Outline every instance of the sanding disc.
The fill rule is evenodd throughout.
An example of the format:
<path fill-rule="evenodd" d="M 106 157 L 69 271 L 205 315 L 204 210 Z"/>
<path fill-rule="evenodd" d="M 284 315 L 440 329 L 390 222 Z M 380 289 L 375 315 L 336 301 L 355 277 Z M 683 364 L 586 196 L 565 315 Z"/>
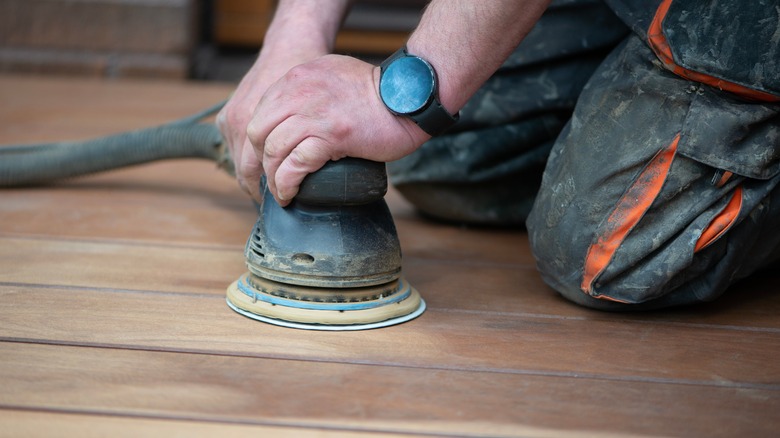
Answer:
<path fill-rule="evenodd" d="M 382 285 L 358 288 L 320 288 L 291 285 L 271 281 L 247 272 L 228 287 L 227 294 L 227 304 L 235 311 L 250 318 L 281 326 L 301 329 L 339 331 L 362 330 L 389 326 L 402 323 L 415 318 L 425 311 L 425 303 L 417 291 L 403 278 Z"/>

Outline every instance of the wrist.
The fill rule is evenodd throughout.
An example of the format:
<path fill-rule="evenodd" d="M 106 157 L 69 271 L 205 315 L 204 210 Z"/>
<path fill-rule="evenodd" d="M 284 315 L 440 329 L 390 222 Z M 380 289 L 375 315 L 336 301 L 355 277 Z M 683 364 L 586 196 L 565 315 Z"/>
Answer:
<path fill-rule="evenodd" d="M 381 72 L 379 83 L 379 95 L 386 108 L 393 114 L 412 121 L 430 136 L 436 136 L 441 134 L 453 125 L 458 119 L 458 113 L 452 114 L 444 107 L 439 99 L 439 80 L 435 68 L 424 58 L 409 53 L 405 45 L 384 61 L 380 66 Z"/>
<path fill-rule="evenodd" d="M 426 60 L 435 70 L 437 78 L 437 88 L 438 98 L 443 108 L 447 110 L 450 114 L 457 114 L 460 109 L 464 106 L 469 97 L 460 92 L 463 88 L 457 82 L 458 77 L 454 74 L 455 70 L 451 65 L 451 57 L 444 56 L 437 50 L 433 50 L 429 48 L 417 41 L 412 36 L 406 45 L 408 53 Z"/>
<path fill-rule="evenodd" d="M 278 4 L 273 20 L 266 33 L 262 47 L 277 48 L 288 50 L 298 50 L 315 53 L 322 55 L 332 52 L 336 36 L 347 10 L 349 4 L 349 0 L 330 0 L 326 2 L 314 2 L 310 0 L 281 0 Z"/>

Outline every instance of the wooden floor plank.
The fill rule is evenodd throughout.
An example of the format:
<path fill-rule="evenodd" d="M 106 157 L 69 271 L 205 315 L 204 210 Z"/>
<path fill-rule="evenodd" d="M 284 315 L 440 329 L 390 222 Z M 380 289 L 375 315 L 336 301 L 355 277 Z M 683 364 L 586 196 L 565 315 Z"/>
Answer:
<path fill-rule="evenodd" d="M 621 380 L 664 381 L 719 386 L 763 387 L 780 391 L 780 368 L 769 365 L 780 360 L 780 330 L 743 332 L 692 325 L 631 324 L 631 332 L 625 332 L 626 321 L 591 320 L 574 318 L 539 318 L 531 316 L 491 313 L 472 315 L 444 310 L 430 309 L 416 321 L 381 330 L 346 333 L 305 332 L 272 326 L 239 316 L 227 308 L 221 295 L 184 296 L 173 294 L 91 291 L 3 286 L 0 290 L 0 314 L 5 315 L 0 338 L 54 343 L 197 352 L 347 363 L 368 363 L 421 368 L 479 370 L 501 373 L 574 376 L 579 375 Z"/>
<path fill-rule="evenodd" d="M 84 412 L 193 419 L 203 416 L 223 421 L 267 423 L 273 425 L 320 427 L 363 428 L 375 432 L 416 432 L 423 428 L 447 435 L 486 435 L 485 424 L 506 430 L 530 428 L 592 432 L 604 431 L 685 436 L 767 436 L 780 428 L 780 417 L 773 415 L 780 407 L 777 391 L 650 383 L 605 381 L 573 377 L 566 378 L 321 363 L 239 357 L 0 343 L 0 373 L 6 383 L 0 397 L 0 407 L 77 410 Z M 657 409 L 674 399 L 674 409 Z M 693 414 L 704 421 L 690 423 Z"/>
<path fill-rule="evenodd" d="M 206 247 L 200 248 L 171 246 L 165 247 L 100 242 L 13 238 L 3 238 L 0 253 L 0 282 L 52 285 L 85 286 L 115 289 L 134 289 L 167 292 L 215 293 L 222 294 L 226 286 L 246 270 L 242 247 Z"/>
<path fill-rule="evenodd" d="M 10 235 L 27 235 L 101 239 L 133 240 L 138 241 L 243 245 L 257 216 L 249 200 L 235 187 L 232 179 L 219 173 L 212 163 L 195 160 L 180 160 L 126 169 L 43 189 L 39 188 L 7 189 L 0 191 L 3 201 L 0 205 L 0 232 Z M 211 174 L 211 178 L 195 179 L 186 176 Z"/>
<path fill-rule="evenodd" d="M 139 290 L 152 292 L 210 294 L 223 295 L 226 286 L 245 271 L 242 245 L 237 242 L 224 246 L 203 244 L 191 245 L 163 244 L 95 241 L 1 236 L 0 281 L 9 284 L 20 284 Z M 737 294 L 729 294 L 720 302 L 677 310 L 631 314 L 612 314 L 588 310 L 570 303 L 545 286 L 536 270 L 516 265 L 494 265 L 421 258 L 407 255 L 404 264 L 404 275 L 421 293 L 431 307 L 444 310 L 540 315 L 594 319 L 691 323 L 780 329 L 780 294 L 775 293 L 777 281 L 770 271 L 737 285 L 745 290 Z"/>
<path fill-rule="evenodd" d="M 132 438 L 147 436 L 193 438 L 207 437 L 234 438 L 269 436 L 284 438 L 349 438 L 353 437 L 386 438 L 402 436 L 423 436 L 412 434 L 379 433 L 366 430 L 355 431 L 345 430 L 325 430 L 315 428 L 223 422 L 204 417 L 185 420 L 134 416 L 125 416 L 97 413 L 66 412 L 61 410 L 52 410 L 36 411 L 15 409 L 0 409 L 0 437 L 24 437 L 31 438 L 40 437 L 67 436 L 85 438 L 101 437 Z"/>

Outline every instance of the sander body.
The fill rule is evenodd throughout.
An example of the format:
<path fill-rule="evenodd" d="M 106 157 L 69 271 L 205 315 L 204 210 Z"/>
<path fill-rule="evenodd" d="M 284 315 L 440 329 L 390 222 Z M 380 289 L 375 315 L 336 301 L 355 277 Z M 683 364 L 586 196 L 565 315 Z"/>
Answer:
<path fill-rule="evenodd" d="M 322 169 L 305 177 L 298 194 L 289 206 L 282 208 L 274 199 L 263 182 L 263 201 L 258 207 L 259 216 L 245 247 L 245 256 L 249 271 L 228 287 L 227 303 L 234 310 L 248 317 L 277 325 L 316 330 L 356 330 L 380 327 L 401 323 L 419 316 L 426 307 L 418 292 L 401 276 L 401 249 L 393 220 L 384 198 L 387 188 L 387 178 L 384 163 L 352 158 L 328 162 Z"/>

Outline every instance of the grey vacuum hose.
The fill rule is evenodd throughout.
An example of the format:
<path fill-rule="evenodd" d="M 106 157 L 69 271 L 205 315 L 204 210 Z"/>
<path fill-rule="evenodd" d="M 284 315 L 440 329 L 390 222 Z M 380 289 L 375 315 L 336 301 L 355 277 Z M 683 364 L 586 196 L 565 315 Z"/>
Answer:
<path fill-rule="evenodd" d="M 64 142 L 27 145 L 0 146 L 0 187 L 6 187 L 44 184 L 60 180 L 163 159 L 184 158 L 203 158 L 212 160 L 229 173 L 233 174 L 233 166 L 218 128 L 212 123 L 201 123 L 202 119 L 219 112 L 224 102 L 191 116 L 165 125 L 79 142 Z"/>

